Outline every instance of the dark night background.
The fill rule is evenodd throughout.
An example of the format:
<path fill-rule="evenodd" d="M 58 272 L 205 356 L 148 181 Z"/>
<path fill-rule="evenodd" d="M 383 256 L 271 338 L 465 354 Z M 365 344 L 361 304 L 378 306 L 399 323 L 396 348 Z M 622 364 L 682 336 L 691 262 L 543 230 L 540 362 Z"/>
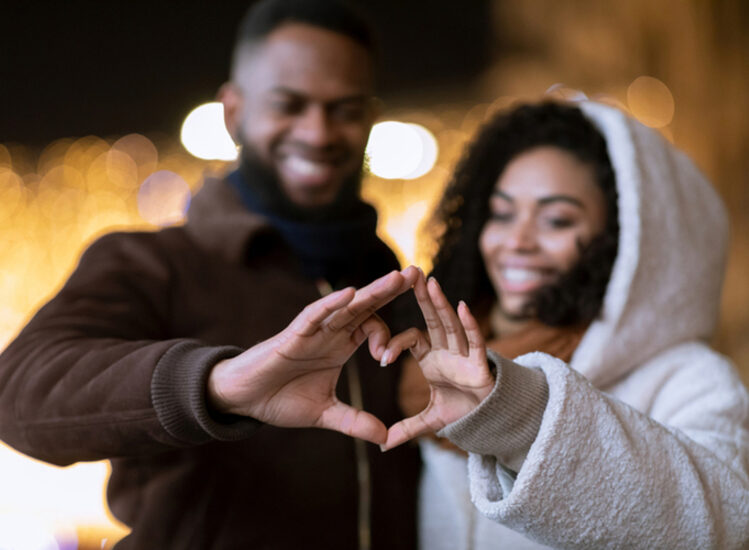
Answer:
<path fill-rule="evenodd" d="M 226 79 L 236 24 L 252 1 L 222 1 L 214 4 L 183 2 L 14 2 L 0 8 L 0 141 L 42 146 L 57 138 L 92 134 L 104 137 L 135 132 L 165 132 L 176 136 L 186 114 L 199 103 L 211 100 L 220 84 Z M 382 53 L 380 92 L 386 100 L 410 92 L 456 88 L 478 74 L 489 59 L 490 32 L 490 0 L 473 0 L 463 3 L 446 0 L 419 1 L 379 0 L 374 2 L 354 1 L 365 9 L 379 30 Z"/>

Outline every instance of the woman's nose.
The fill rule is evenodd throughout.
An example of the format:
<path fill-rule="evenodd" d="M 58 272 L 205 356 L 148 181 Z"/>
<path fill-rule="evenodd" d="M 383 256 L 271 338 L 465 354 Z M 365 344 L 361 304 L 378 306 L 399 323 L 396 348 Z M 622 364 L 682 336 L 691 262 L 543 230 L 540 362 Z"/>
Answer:
<path fill-rule="evenodd" d="M 519 251 L 534 251 L 537 245 L 537 237 L 535 224 L 528 220 L 518 220 L 510 226 L 505 246 L 509 249 Z"/>

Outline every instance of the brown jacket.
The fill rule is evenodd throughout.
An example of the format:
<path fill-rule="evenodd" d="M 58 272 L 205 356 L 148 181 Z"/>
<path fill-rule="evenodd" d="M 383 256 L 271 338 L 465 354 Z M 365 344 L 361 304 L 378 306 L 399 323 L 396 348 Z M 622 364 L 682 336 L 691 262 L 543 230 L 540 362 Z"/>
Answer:
<path fill-rule="evenodd" d="M 241 549 L 248 548 L 337 548 L 349 550 L 357 547 L 358 480 L 354 440 L 334 432 L 314 429 L 279 429 L 240 417 L 215 418 L 206 407 L 203 390 L 209 369 L 220 359 L 234 355 L 282 330 L 307 304 L 319 297 L 315 284 L 302 276 L 292 255 L 263 219 L 247 212 L 224 181 L 207 182 L 193 203 L 187 226 L 150 233 L 117 233 L 103 237 L 85 252 L 76 271 L 56 297 L 42 308 L 0 358 L 0 438 L 20 451 L 57 465 L 110 458 L 113 466 L 107 494 L 112 512 L 134 530 L 117 548 Z M 415 544 L 415 498 L 418 458 L 409 446 L 386 453 L 367 443 L 371 491 L 372 548 L 413 548 Z M 363 349 L 357 354 L 364 406 L 389 425 L 401 416 L 396 403 L 397 369 L 379 369 Z M 398 266 L 392 254 L 379 240 L 362 265 L 352 267 L 350 284 L 361 285 Z M 345 368 L 339 386 L 339 397 L 349 401 Z"/>

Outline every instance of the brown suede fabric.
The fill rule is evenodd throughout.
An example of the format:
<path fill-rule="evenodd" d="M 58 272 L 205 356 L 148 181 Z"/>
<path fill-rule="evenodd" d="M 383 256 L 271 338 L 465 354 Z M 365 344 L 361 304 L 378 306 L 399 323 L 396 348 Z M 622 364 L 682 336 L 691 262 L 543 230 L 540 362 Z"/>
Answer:
<path fill-rule="evenodd" d="M 262 219 L 245 211 L 223 181 L 208 182 L 195 199 L 187 225 L 151 233 L 118 233 L 101 238 L 84 254 L 77 269 L 57 296 L 43 307 L 0 358 L 0 438 L 26 454 L 57 464 L 110 458 L 113 466 L 107 494 L 113 514 L 134 530 L 117 547 L 158 549 L 335 548 L 349 550 L 357 547 L 357 469 L 353 439 L 326 430 L 273 428 L 244 417 L 218 417 L 205 407 L 204 384 L 211 366 L 279 332 L 309 303 L 319 297 L 315 284 L 301 275 L 295 258 Z M 413 445 L 384 453 L 368 444 L 372 492 L 372 548 L 415 548 L 415 492 L 419 463 Z M 357 357 L 365 407 L 389 425 L 402 417 L 396 402 L 397 369 L 379 369 L 363 347 Z M 398 266 L 392 253 L 381 243 L 367 255 L 367 265 L 353 266 L 349 283 L 359 286 Z M 345 370 L 337 392 L 341 400 L 348 400 Z"/>

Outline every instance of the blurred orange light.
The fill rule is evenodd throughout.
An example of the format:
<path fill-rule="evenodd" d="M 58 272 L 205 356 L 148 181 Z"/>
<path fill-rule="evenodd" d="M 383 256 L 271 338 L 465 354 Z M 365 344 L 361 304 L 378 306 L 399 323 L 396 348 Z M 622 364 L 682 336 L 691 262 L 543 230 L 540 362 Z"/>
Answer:
<path fill-rule="evenodd" d="M 191 198 L 190 188 L 183 178 L 173 172 L 166 170 L 159 170 L 147 178 L 140 187 L 137 197 L 138 211 L 144 220 L 155 225 L 164 226 L 175 224 L 183 220 Z"/>
<path fill-rule="evenodd" d="M 627 90 L 627 101 L 632 114 L 645 125 L 655 128 L 661 128 L 671 123 L 674 115 L 675 105 L 673 96 L 666 84 L 656 78 L 648 76 L 640 76 L 631 83 Z"/>

